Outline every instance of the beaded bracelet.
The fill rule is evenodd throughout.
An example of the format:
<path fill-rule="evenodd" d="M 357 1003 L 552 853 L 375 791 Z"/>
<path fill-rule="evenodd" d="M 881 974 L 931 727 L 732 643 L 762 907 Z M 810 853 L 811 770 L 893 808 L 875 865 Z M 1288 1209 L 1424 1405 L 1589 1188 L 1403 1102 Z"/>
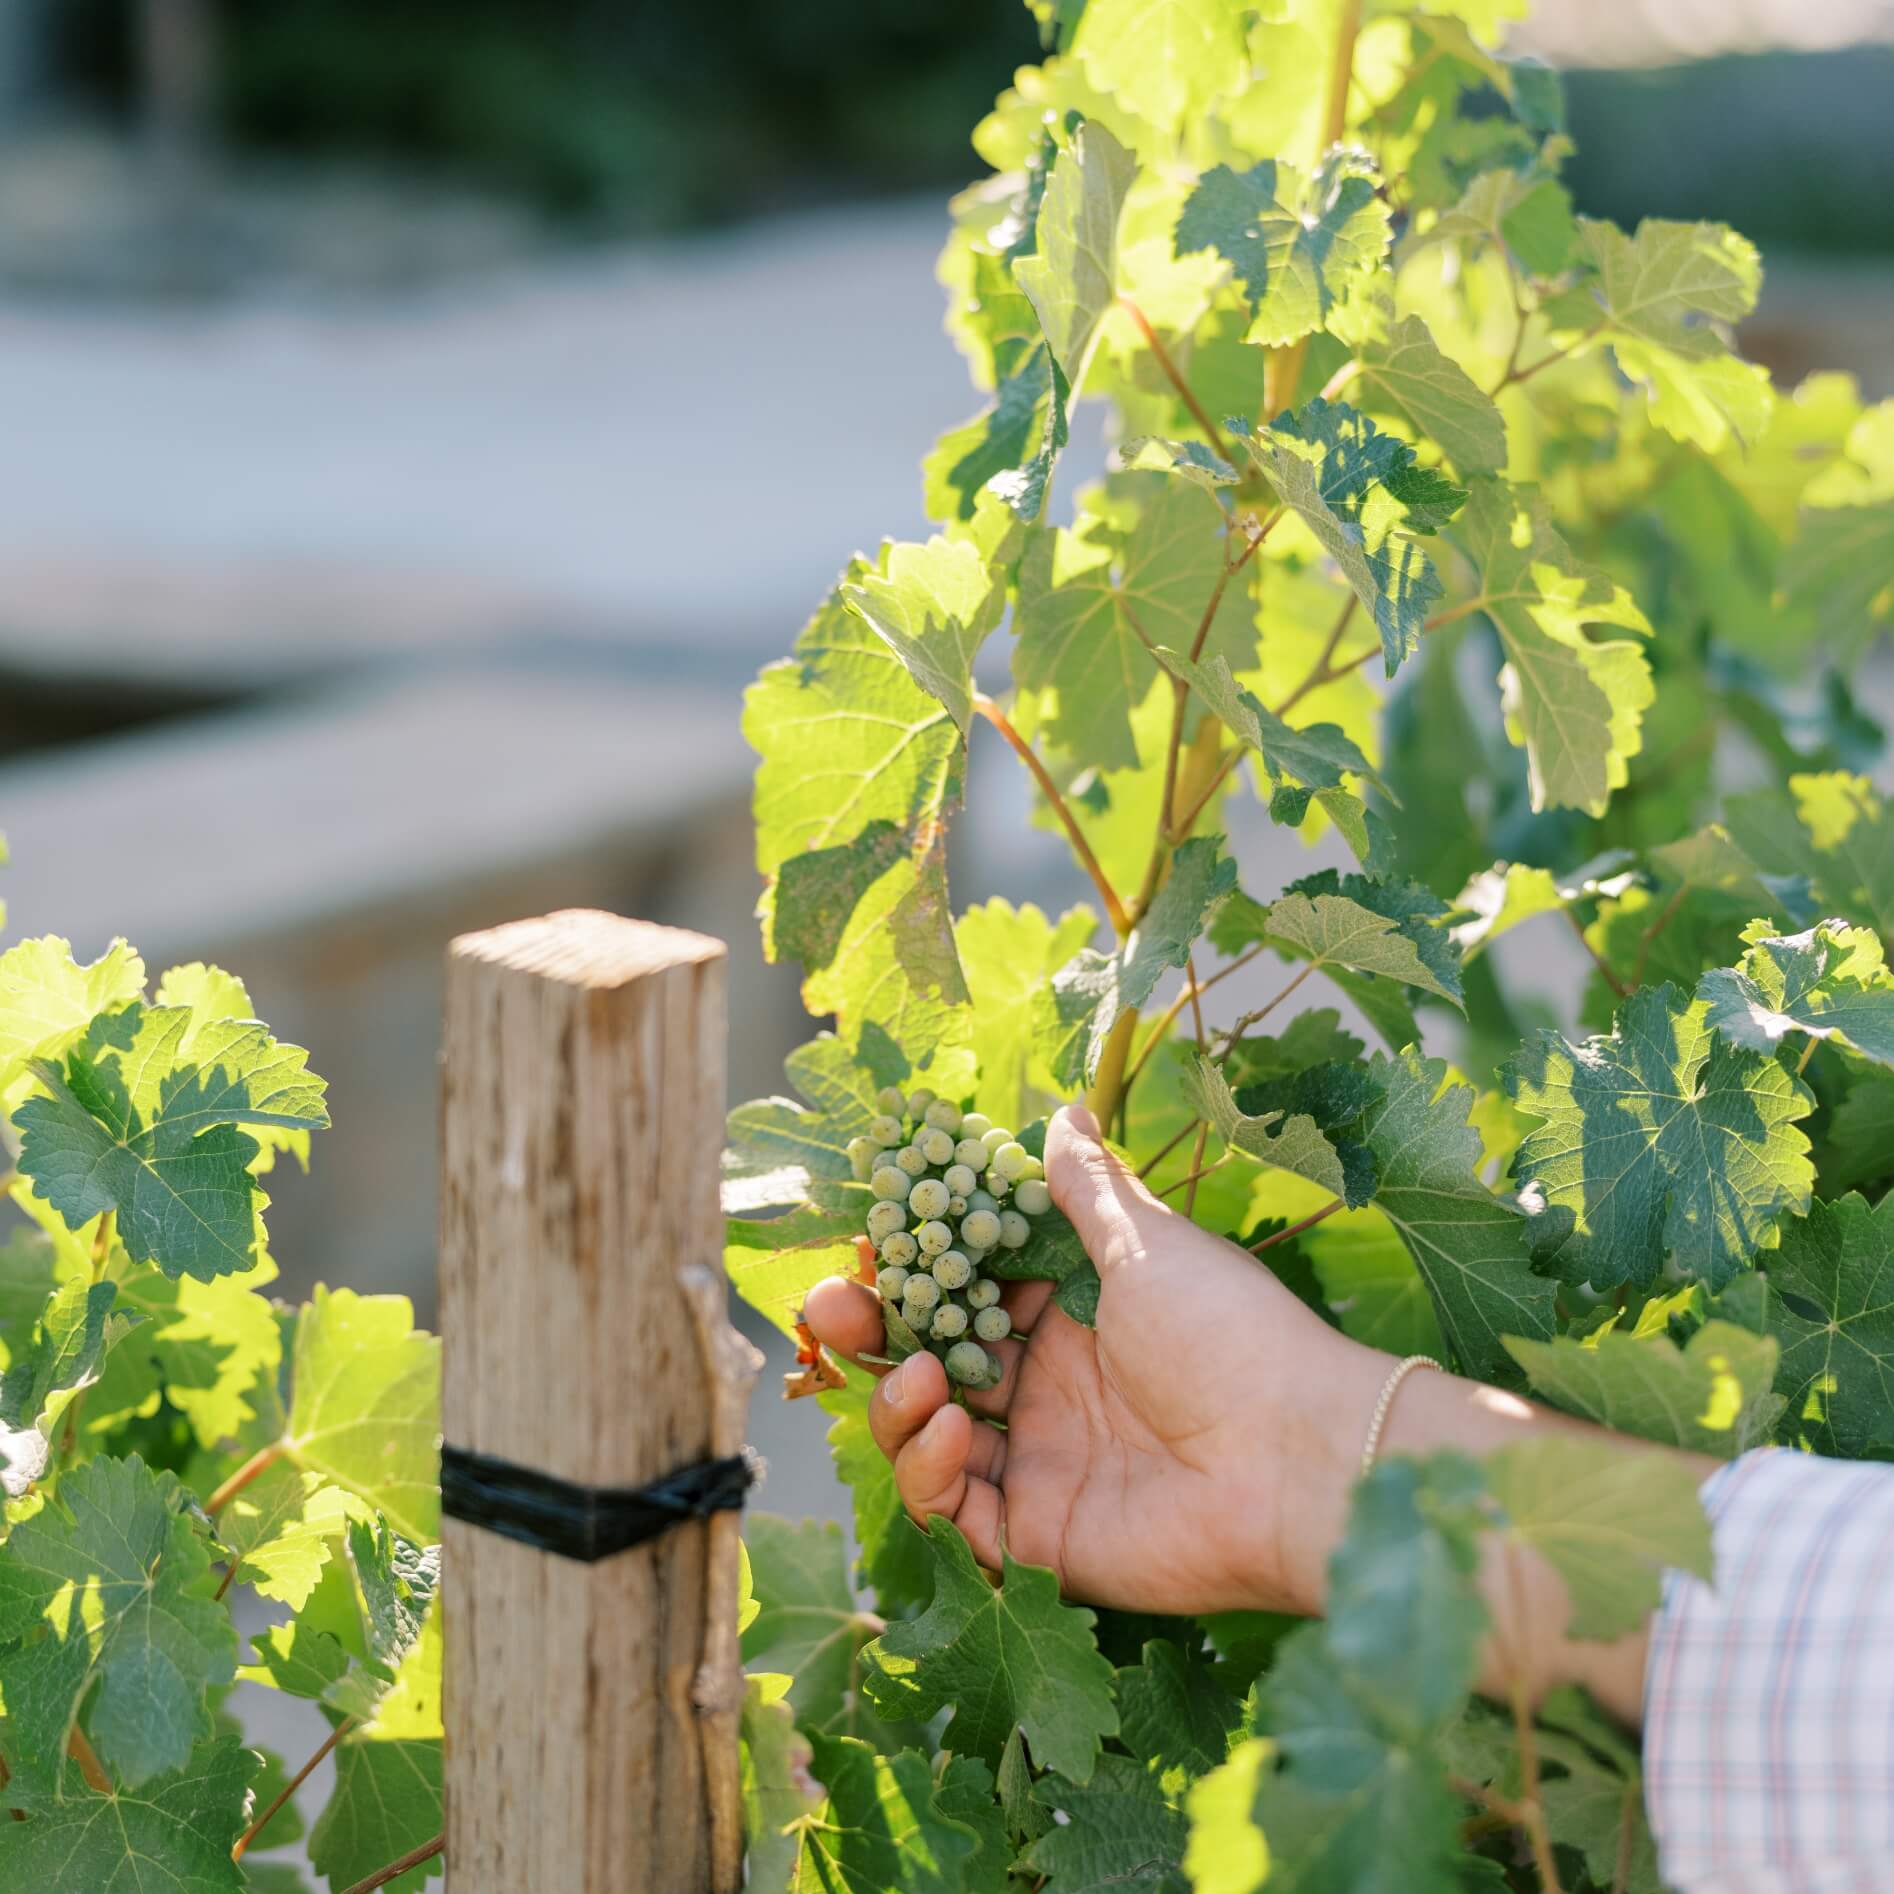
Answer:
<path fill-rule="evenodd" d="M 1426 1355 L 1413 1355 L 1400 1360 L 1389 1373 L 1382 1386 L 1370 1419 L 1361 1457 L 1360 1476 L 1365 1477 L 1373 1467 L 1392 1404 L 1405 1378 L 1416 1369 L 1425 1367 L 1446 1373 L 1442 1364 Z"/>

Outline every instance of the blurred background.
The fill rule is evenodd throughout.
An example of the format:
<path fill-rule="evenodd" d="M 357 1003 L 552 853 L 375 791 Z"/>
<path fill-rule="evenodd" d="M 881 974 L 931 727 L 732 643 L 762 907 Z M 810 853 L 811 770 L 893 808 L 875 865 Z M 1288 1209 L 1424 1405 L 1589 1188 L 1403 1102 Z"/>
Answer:
<path fill-rule="evenodd" d="M 451 933 L 563 903 L 595 904 L 713 931 L 732 943 L 732 1096 L 779 1089 L 781 1055 L 805 1033 L 792 976 L 757 953 L 739 688 L 790 640 L 849 552 L 885 534 L 923 534 L 917 462 L 937 434 L 979 405 L 946 339 L 932 269 L 948 191 L 978 173 L 967 132 L 1039 42 L 1020 0 L 728 0 L 719 7 L 535 0 L 0 0 L 0 811 L 12 932 L 67 934 L 83 959 L 125 932 L 154 965 L 206 956 L 243 971 L 263 1014 L 331 1079 L 334 1119 L 311 1180 L 279 1176 L 272 1226 L 291 1292 L 318 1278 L 409 1292 L 432 1314 L 438 964 Z M 1820 365 L 1851 369 L 1873 396 L 1894 388 L 1894 0 L 1548 0 L 1512 44 L 1568 68 L 1575 195 L 1594 214 L 1726 217 L 1763 246 L 1769 285 L 1745 343 L 1787 382 Z M 1011 762 L 976 744 L 963 889 L 1060 903 L 1070 891 L 1058 842 L 1027 827 Z M 1258 816 L 1245 851 L 1281 854 L 1281 879 L 1313 864 Z M 769 1502 L 792 1512 L 830 1487 L 786 1464 Z"/>

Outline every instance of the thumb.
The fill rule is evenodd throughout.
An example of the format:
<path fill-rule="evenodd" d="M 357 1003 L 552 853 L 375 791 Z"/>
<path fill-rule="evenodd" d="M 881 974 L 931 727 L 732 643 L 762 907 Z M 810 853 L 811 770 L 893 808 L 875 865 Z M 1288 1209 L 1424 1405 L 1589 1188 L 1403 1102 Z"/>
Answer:
<path fill-rule="evenodd" d="M 1158 1224 L 1173 1216 L 1102 1142 L 1095 1116 L 1084 1106 L 1070 1106 L 1055 1114 L 1048 1129 L 1045 1158 L 1047 1183 L 1054 1201 L 1072 1222 L 1090 1258 L 1101 1268 L 1126 1261 L 1156 1238 Z"/>

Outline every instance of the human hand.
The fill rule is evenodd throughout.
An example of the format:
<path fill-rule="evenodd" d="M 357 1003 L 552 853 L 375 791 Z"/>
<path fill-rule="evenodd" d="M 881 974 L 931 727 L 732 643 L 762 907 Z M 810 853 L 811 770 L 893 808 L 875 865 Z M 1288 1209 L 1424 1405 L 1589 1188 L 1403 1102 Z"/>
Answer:
<path fill-rule="evenodd" d="M 1328 1552 L 1339 1535 L 1363 1430 L 1389 1359 L 1328 1327 L 1249 1254 L 1159 1203 L 1101 1142 L 1090 1112 L 1067 1108 L 1051 1121 L 1045 1152 L 1047 1183 L 1097 1267 L 1102 1285 L 1096 1329 L 1085 1328 L 1051 1304 L 1049 1283 L 1011 1283 L 1002 1294 L 1019 1338 L 993 1346 L 1004 1371 L 1000 1385 L 955 1405 L 941 1362 L 922 1351 L 885 1376 L 869 1406 L 870 1425 L 915 1520 L 945 1513 L 988 1567 L 999 1567 L 1001 1543 L 1017 1560 L 1052 1567 L 1068 1594 L 1100 1604 L 1173 1614 L 1244 1608 L 1320 1609 Z M 880 1304 L 871 1287 L 831 1277 L 809 1294 L 804 1317 L 823 1343 L 852 1358 L 883 1347 Z"/>

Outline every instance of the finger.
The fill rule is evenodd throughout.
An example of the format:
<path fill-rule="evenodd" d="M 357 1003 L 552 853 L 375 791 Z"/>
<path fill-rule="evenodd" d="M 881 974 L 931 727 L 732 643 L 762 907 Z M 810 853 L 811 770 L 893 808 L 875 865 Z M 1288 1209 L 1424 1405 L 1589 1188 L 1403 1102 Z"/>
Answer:
<path fill-rule="evenodd" d="M 1029 1335 L 1044 1311 L 1056 1286 L 1048 1281 L 1022 1281 L 1002 1285 L 1000 1304 L 1010 1315 L 1014 1334 Z"/>
<path fill-rule="evenodd" d="M 990 1566 L 1000 1564 L 1002 1507 L 999 1489 L 989 1480 L 969 1473 L 970 1457 L 977 1433 L 982 1431 L 965 1410 L 949 1403 L 937 1409 L 925 1426 L 901 1450 L 894 1463 L 896 1485 L 909 1515 L 923 1527 L 930 1517 L 944 1513 L 966 1537 L 977 1561 Z"/>
<path fill-rule="evenodd" d="M 1157 1225 L 1174 1217 L 1100 1140 L 1096 1118 L 1081 1105 L 1062 1109 L 1051 1121 L 1046 1146 L 1047 1183 L 1056 1204 L 1070 1218 L 1092 1262 L 1103 1269 L 1127 1259 L 1160 1234 Z"/>
<path fill-rule="evenodd" d="M 803 1318 L 820 1343 L 841 1355 L 857 1362 L 861 1355 L 881 1353 L 885 1340 L 879 1296 L 864 1285 L 837 1276 L 824 1279 L 810 1290 L 804 1302 Z M 886 1374 L 886 1369 L 870 1362 L 865 1364 L 871 1373 Z"/>
<path fill-rule="evenodd" d="M 882 1380 L 868 1406 L 871 1434 L 884 1454 L 892 1461 L 950 1399 L 949 1383 L 941 1362 L 925 1351 L 909 1357 Z"/>

